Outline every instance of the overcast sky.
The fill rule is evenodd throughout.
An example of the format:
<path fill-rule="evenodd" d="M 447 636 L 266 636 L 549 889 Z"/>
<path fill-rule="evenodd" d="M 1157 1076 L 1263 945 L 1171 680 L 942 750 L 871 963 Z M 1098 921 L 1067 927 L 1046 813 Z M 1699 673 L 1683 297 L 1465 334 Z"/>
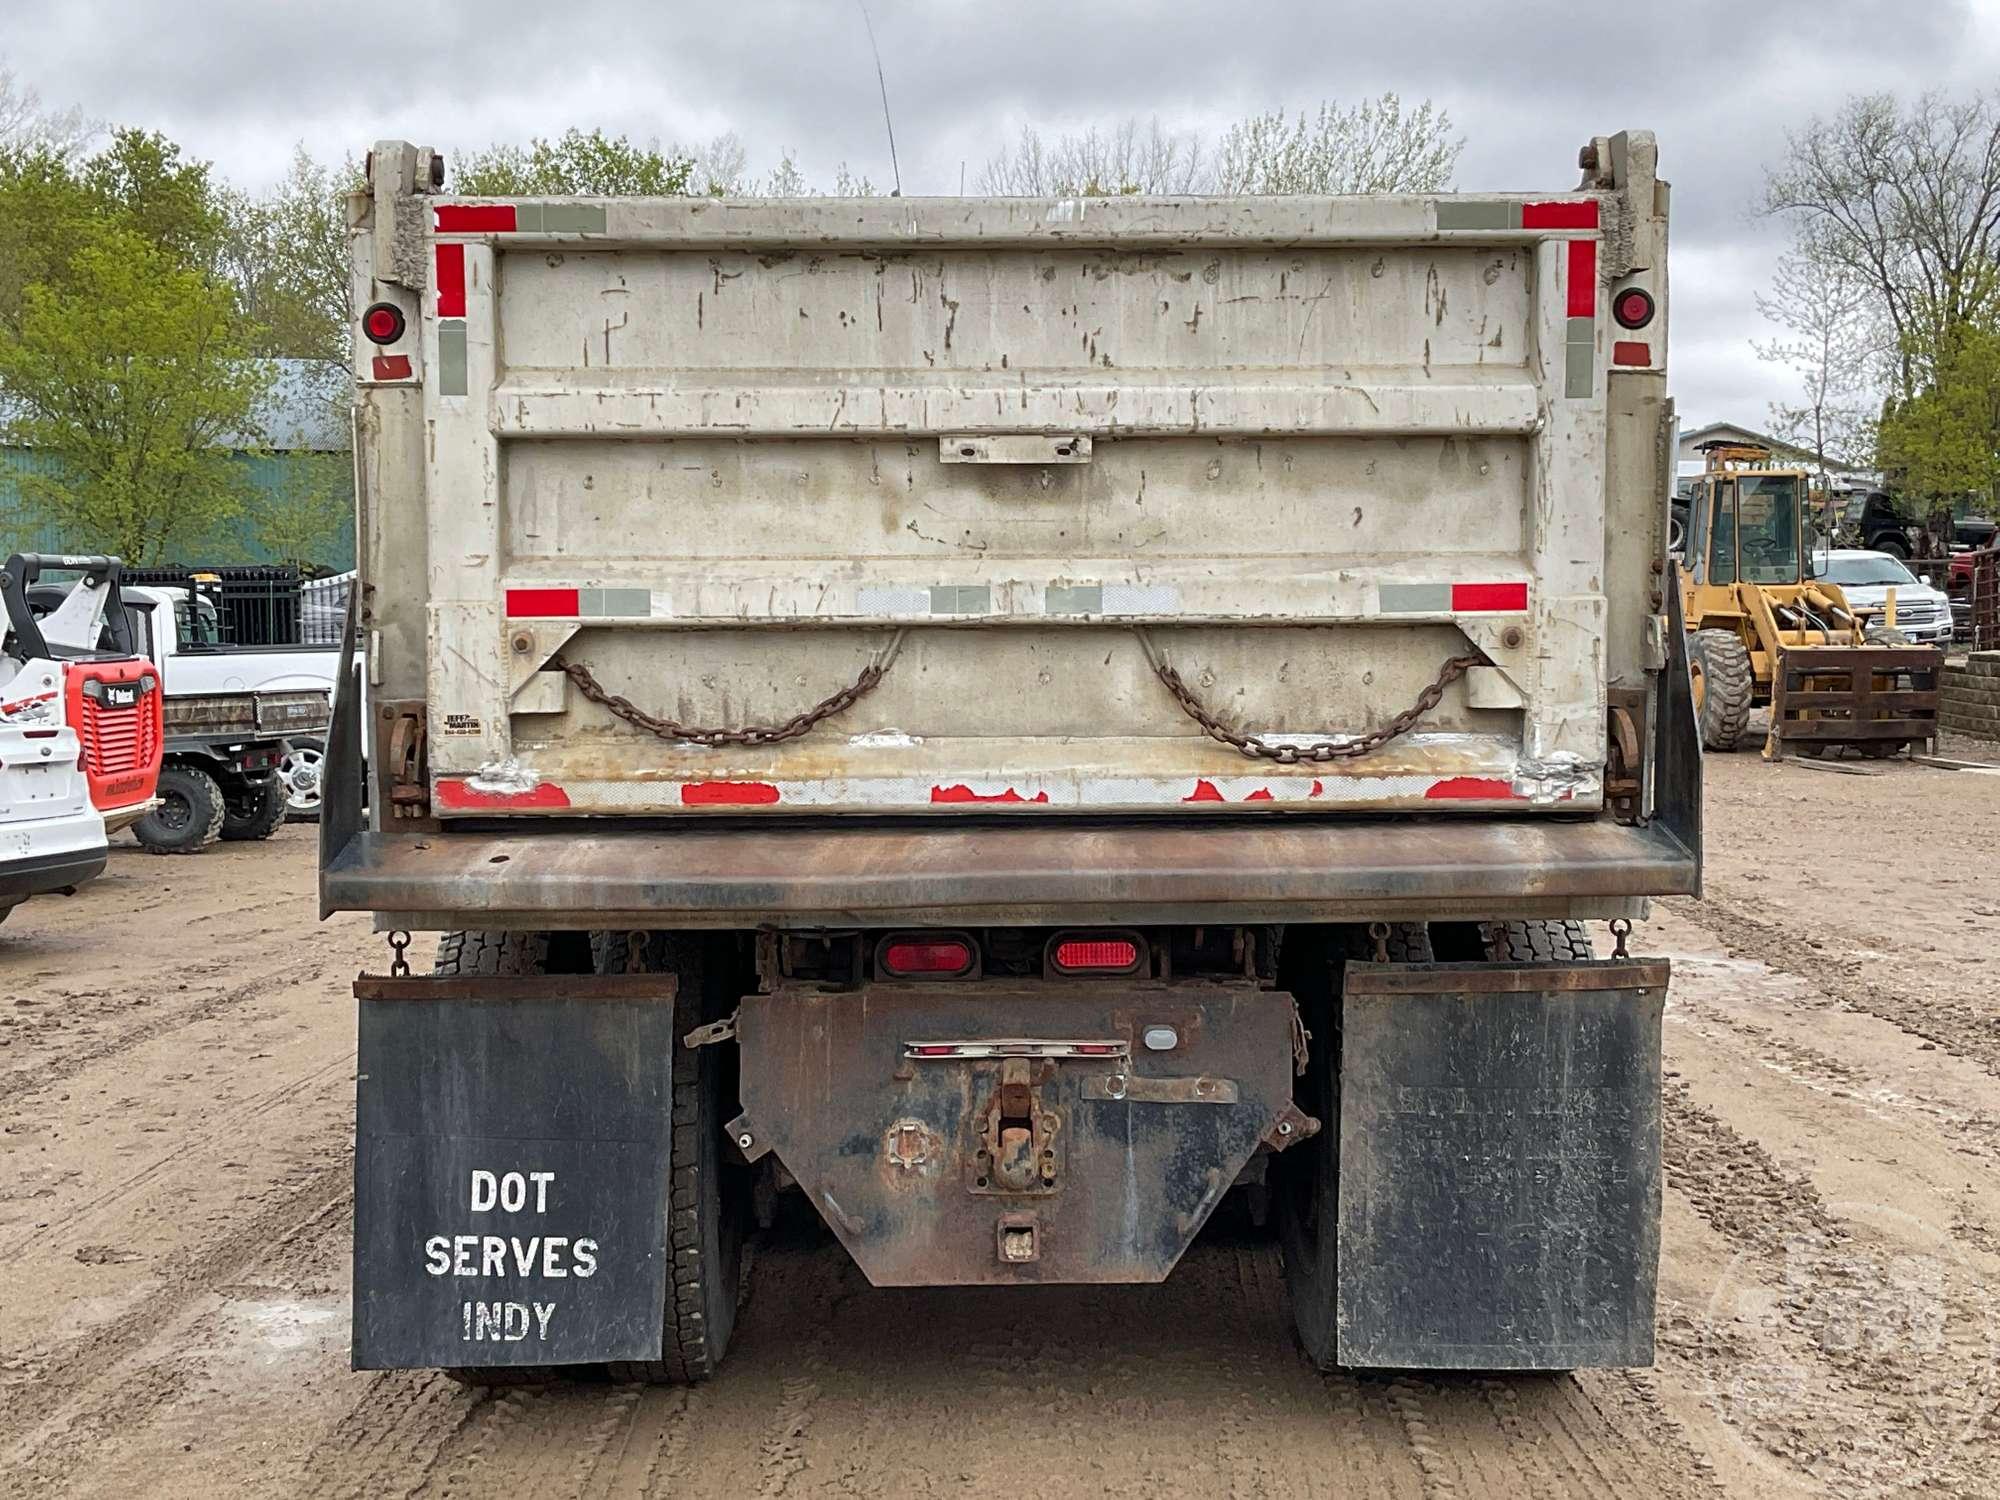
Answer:
<path fill-rule="evenodd" d="M 1753 355 L 1750 339 L 1768 335 L 1753 306 L 1784 232 L 1749 215 L 1764 167 L 1793 132 L 1855 91 L 1972 90 L 2000 79 L 2000 0 L 1691 0 L 1665 7 L 1528 0 L 1476 3 L 1141 3 L 1129 0 L 869 0 L 893 110 L 906 193 L 953 192 L 1028 120 L 1052 131 L 1135 115 L 1210 133 L 1250 111 L 1395 92 L 1445 107 L 1467 141 L 1455 184 L 1465 189 L 1572 188 L 1576 148 L 1591 134 L 1651 127 L 1674 190 L 1672 376 L 1684 423 L 1723 418 L 1759 425 L 1791 380 Z M 5 0 L 0 55 L 50 103 L 164 131 L 247 187 L 275 178 L 295 141 L 334 158 L 396 136 L 449 148 L 558 132 L 571 124 L 692 145 L 733 129 L 759 171 L 790 150 L 811 180 L 827 182 L 840 162 L 885 184 L 891 176 L 867 35 L 855 0 L 736 0 L 728 4 L 379 0 Z"/>

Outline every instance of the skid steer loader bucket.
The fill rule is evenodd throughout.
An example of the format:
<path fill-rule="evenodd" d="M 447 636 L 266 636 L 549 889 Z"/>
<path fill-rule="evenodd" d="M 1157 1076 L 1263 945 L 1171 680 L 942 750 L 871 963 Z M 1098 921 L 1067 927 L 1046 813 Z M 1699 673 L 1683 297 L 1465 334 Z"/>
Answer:
<path fill-rule="evenodd" d="M 1781 651 L 1772 682 L 1771 723 L 1765 757 L 1775 760 L 1794 750 L 1814 756 L 1830 746 L 1853 746 L 1872 757 L 1886 757 L 1917 741 L 1932 745 L 1936 739 L 1943 651 L 1935 647 L 1871 646 L 1788 647 Z"/>

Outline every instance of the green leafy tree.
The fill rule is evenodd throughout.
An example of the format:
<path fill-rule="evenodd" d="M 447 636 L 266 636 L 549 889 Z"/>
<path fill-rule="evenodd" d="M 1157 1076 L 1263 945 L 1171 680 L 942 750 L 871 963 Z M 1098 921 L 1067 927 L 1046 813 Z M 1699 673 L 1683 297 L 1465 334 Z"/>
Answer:
<path fill-rule="evenodd" d="M 1930 383 L 1915 396 L 1894 403 L 1884 414 L 1879 441 L 1881 462 L 1907 494 L 1938 500 L 1974 495 L 2000 499 L 2000 320 L 1961 324 L 1947 342 Z"/>
<path fill-rule="evenodd" d="M 608 137 L 600 128 L 585 133 L 573 127 L 557 139 L 534 138 L 527 146 L 501 145 L 461 155 L 448 185 L 451 191 L 472 196 L 677 196 L 694 191 L 697 166 L 694 157 L 678 149 L 663 151 L 657 142 L 642 147 L 623 135 Z"/>
<path fill-rule="evenodd" d="M 347 192 L 363 185 L 359 165 L 351 158 L 335 168 L 317 160 L 300 145 L 285 175 L 270 193 L 257 197 L 232 192 L 224 198 L 225 233 L 221 267 L 237 289 L 244 315 L 257 327 L 256 351 L 273 356 L 316 359 L 345 364 L 348 357 L 350 274 L 344 201 Z"/>
<path fill-rule="evenodd" d="M 155 562 L 240 511 L 247 491 L 243 471 L 229 450 L 250 444 L 253 418 L 271 379 L 269 367 L 250 358 L 250 338 L 230 288 L 128 227 L 99 221 L 86 233 L 56 281 L 27 287 L 16 327 L 0 329 L 0 384 L 12 408 L 5 439 L 38 449 L 56 460 L 51 472 L 22 475 L 23 497 L 83 547 L 104 547 L 134 562 Z"/>

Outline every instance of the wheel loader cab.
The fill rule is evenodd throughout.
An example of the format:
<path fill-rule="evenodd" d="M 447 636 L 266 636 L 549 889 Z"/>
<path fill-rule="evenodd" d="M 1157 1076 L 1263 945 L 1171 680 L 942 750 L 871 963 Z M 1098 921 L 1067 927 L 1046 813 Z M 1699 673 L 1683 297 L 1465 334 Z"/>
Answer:
<path fill-rule="evenodd" d="M 1762 585 L 1797 585 L 1806 577 L 1801 510 L 1804 477 L 1798 473 L 1742 471 L 1708 474 L 1699 483 L 1691 513 L 1690 553 L 1694 583 L 1732 587 L 1740 582 Z"/>

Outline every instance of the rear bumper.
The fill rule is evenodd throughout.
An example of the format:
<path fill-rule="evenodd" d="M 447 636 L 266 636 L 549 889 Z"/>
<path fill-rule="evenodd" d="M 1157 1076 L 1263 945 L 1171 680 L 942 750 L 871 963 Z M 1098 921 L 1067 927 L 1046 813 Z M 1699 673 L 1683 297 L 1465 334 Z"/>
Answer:
<path fill-rule="evenodd" d="M 326 861 L 322 874 L 323 910 L 368 910 L 409 928 L 800 927 L 1327 921 L 1629 915 L 1644 898 L 1698 890 L 1698 857 L 1661 823 L 1635 828 L 1604 817 L 1583 822 L 1543 818 L 1343 821 L 1290 818 L 1184 824 L 1047 822 L 941 828 L 935 823 L 601 831 L 587 823 L 482 832 L 356 833 Z"/>
<path fill-rule="evenodd" d="M 101 874 L 107 862 L 107 850 L 100 840 L 95 846 L 81 849 L 30 855 L 0 862 L 0 907 L 10 906 L 31 897 L 72 888 L 86 883 Z"/>

